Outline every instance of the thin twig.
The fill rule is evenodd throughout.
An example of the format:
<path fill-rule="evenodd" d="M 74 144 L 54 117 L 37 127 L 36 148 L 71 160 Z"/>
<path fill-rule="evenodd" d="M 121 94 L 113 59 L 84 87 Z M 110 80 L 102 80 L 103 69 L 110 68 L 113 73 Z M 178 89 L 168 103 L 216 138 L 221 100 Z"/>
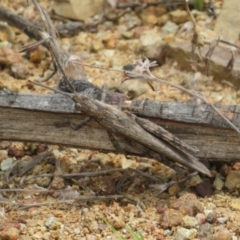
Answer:
<path fill-rule="evenodd" d="M 38 82 L 34 82 L 30 80 L 27 81 L 38 86 L 40 86 L 47 89 L 52 91 L 66 96 L 72 98 L 72 96 L 73 94 L 61 91 L 61 90 L 54 88 L 48 86 L 40 83 Z"/>
<path fill-rule="evenodd" d="M 56 190 L 40 189 L 22 189 L 16 188 L 18 189 L 0 189 L 0 193 L 3 192 L 27 192 L 42 193 L 51 193 L 56 192 L 63 191 L 65 190 Z"/>
<path fill-rule="evenodd" d="M 156 77 L 149 71 L 147 74 L 143 74 L 133 73 L 132 71 L 120 70 L 111 68 L 103 67 L 96 66 L 88 64 L 80 63 L 81 65 L 93 68 L 97 68 L 106 70 L 124 73 L 129 77 L 124 80 L 124 81 L 132 79 L 137 79 L 139 78 L 158 82 L 175 88 L 181 91 L 185 92 L 194 97 L 196 97 L 202 101 L 206 104 L 212 107 L 214 111 L 216 111 L 224 120 L 228 125 L 238 133 L 240 134 L 240 130 L 226 117 L 212 104 L 206 99 L 204 95 L 195 91 L 187 89 L 181 86 Z"/>
<path fill-rule="evenodd" d="M 176 184 L 180 184 L 197 175 L 198 173 L 196 172 L 192 172 L 194 173 L 189 174 L 184 178 L 178 181 L 171 181 L 167 183 L 161 184 L 154 184 L 150 185 L 151 190 L 158 193 L 159 194 L 163 193 L 166 190 L 172 186 Z"/>
<path fill-rule="evenodd" d="M 173 1 L 168 0 L 164 0 L 162 1 L 155 1 L 143 3 L 133 2 L 135 3 L 117 3 L 116 8 L 122 9 L 129 8 L 141 7 L 143 8 L 151 6 L 155 6 L 162 5 L 169 6 L 179 4 L 184 4 L 184 0 L 171 0 Z"/>
<path fill-rule="evenodd" d="M 117 172 L 127 172 L 131 171 L 150 179 L 154 181 L 160 181 L 160 179 L 159 178 L 146 173 L 140 171 L 136 169 L 129 168 L 125 169 L 121 168 L 114 168 L 116 169 L 102 170 L 104 171 L 90 172 L 77 173 L 69 174 L 44 174 L 36 175 L 28 177 L 28 180 L 33 178 L 46 177 L 55 177 L 70 178 L 74 178 L 74 177 L 78 178 L 91 177 L 95 177 L 110 174 Z M 8 190 L 11 191 L 11 189 Z M 1 188 L 0 191 L 1 193 Z M 19 191 L 21 191 L 20 189 Z M 29 191 L 31 191 L 30 189 Z"/>
<path fill-rule="evenodd" d="M 0 201 L 0 204 L 7 205 L 15 205 L 18 207 L 18 211 L 20 209 L 34 207 L 39 207 L 48 205 L 65 204 L 73 204 L 74 202 L 83 201 L 91 201 L 108 200 L 112 200 L 121 199 L 125 198 L 133 202 L 137 202 L 137 200 L 127 194 L 122 194 L 118 195 L 114 195 L 96 196 L 80 196 L 75 199 L 69 200 L 63 200 L 52 202 L 37 203 L 29 204 L 25 204 L 18 202 L 11 202 L 11 200 L 7 201 Z M 22 208 L 19 208 L 20 207 Z"/>

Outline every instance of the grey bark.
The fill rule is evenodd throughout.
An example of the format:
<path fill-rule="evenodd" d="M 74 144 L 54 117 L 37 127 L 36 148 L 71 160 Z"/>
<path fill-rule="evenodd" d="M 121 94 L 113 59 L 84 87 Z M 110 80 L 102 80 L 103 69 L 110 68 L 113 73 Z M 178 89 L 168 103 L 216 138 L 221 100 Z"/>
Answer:
<path fill-rule="evenodd" d="M 63 144 L 83 148 L 89 148 L 108 151 L 115 151 L 104 127 L 92 120 L 85 126 L 77 131 L 74 131 L 71 127 L 72 124 L 76 124 L 87 117 L 75 110 L 74 103 L 69 99 L 58 94 L 40 95 L 19 94 L 13 95 L 0 95 L 0 111 L 1 115 L 0 122 L 0 139 L 5 140 L 26 141 L 41 142 L 53 144 Z M 229 161 L 231 162 L 239 160 L 240 149 L 239 148 L 240 140 L 238 135 L 226 125 L 224 121 L 207 105 L 191 105 L 173 102 L 167 102 L 147 101 L 145 105 L 144 109 L 137 109 L 141 101 L 135 100 L 124 105 L 123 108 L 142 117 L 144 117 L 162 126 L 185 142 L 191 147 L 200 149 L 196 154 L 197 158 L 220 162 Z M 225 113 L 237 127 L 240 127 L 240 120 L 239 118 L 240 106 L 219 106 L 223 113 Z M 135 148 L 128 143 L 125 138 L 115 132 L 115 136 L 120 144 L 129 152 L 133 154 L 145 154 L 139 148 Z"/>

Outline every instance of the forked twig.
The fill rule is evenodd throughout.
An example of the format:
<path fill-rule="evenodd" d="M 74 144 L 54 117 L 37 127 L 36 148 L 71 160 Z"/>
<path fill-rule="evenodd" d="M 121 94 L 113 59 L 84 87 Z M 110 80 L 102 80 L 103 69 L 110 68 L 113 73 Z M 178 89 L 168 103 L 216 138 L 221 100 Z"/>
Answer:
<path fill-rule="evenodd" d="M 160 195 L 162 193 L 167 189 L 176 184 L 180 184 L 197 175 L 197 172 L 194 172 L 190 174 L 184 178 L 178 181 L 171 181 L 167 183 L 161 184 L 151 184 L 150 187 L 152 191 L 156 192 Z"/>
<path fill-rule="evenodd" d="M 213 109 L 218 115 L 222 117 L 225 122 L 233 129 L 238 133 L 240 134 L 240 130 L 226 117 L 212 104 L 208 101 L 204 95 L 198 92 L 185 88 L 181 86 L 156 77 L 152 74 L 149 68 L 152 66 L 147 66 L 147 64 L 140 61 L 137 62 L 140 63 L 145 70 L 141 70 L 139 73 L 135 71 L 136 72 L 109 68 L 105 67 L 101 67 L 82 63 L 80 63 L 81 65 L 93 68 L 105 69 L 106 70 L 120 72 L 124 73 L 128 76 L 124 80 L 124 81 L 132 79 L 136 79 L 143 78 L 147 80 L 155 81 L 164 84 L 175 88 L 181 91 L 185 92 L 194 97 L 196 97 L 202 101 L 206 104 L 213 108 Z M 150 61 L 147 59 L 144 60 L 149 62 L 150 65 Z"/>

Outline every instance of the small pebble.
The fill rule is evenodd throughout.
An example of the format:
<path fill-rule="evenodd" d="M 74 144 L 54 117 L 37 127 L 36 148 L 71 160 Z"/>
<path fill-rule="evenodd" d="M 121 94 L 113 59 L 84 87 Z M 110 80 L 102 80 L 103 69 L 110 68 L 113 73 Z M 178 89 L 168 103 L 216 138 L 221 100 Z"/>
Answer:
<path fill-rule="evenodd" d="M 217 215 L 215 211 L 210 212 L 207 216 L 206 219 L 206 221 L 209 223 L 215 223 L 217 219 Z"/>
<path fill-rule="evenodd" d="M 149 90 L 149 86 L 146 80 L 139 78 L 141 79 L 136 79 L 133 81 L 130 80 L 128 81 L 123 82 L 122 84 L 117 87 L 119 88 L 117 88 L 119 92 L 126 94 L 126 95 L 128 99 L 133 99 L 140 96 L 145 93 Z"/>
<path fill-rule="evenodd" d="M 184 23 L 188 21 L 188 13 L 184 10 L 177 9 L 177 10 L 169 12 L 171 13 L 169 14 L 172 21 L 177 24 Z"/>
<path fill-rule="evenodd" d="M 2 46 L 0 48 L 0 65 L 6 66 L 10 66 L 15 63 L 19 63 L 23 62 L 22 56 L 17 52 L 8 47 Z"/>
<path fill-rule="evenodd" d="M 11 227 L 9 228 L 7 228 L 1 231 L 0 234 L 0 239 L 3 240 L 18 240 L 19 238 L 19 230 L 17 228 Z"/>
<path fill-rule="evenodd" d="M 45 57 L 45 51 L 40 47 L 37 48 L 33 51 L 30 52 L 30 60 L 32 63 L 36 63 L 37 64 L 41 62 Z"/>
<path fill-rule="evenodd" d="M 213 194 L 213 190 L 212 183 L 211 184 L 210 179 L 204 179 L 202 182 L 197 185 L 196 185 L 195 189 L 196 193 L 202 197 L 209 196 L 211 196 Z"/>
<path fill-rule="evenodd" d="M 199 225 L 203 224 L 203 222 L 204 224 L 206 220 L 206 216 L 202 213 L 198 213 L 195 217 L 198 222 Z"/>
<path fill-rule="evenodd" d="M 142 54 L 143 55 L 148 58 L 151 59 L 155 59 L 158 61 L 159 50 L 160 52 L 164 44 L 160 35 L 160 34 L 156 28 L 155 28 L 152 30 L 144 31 L 139 40 L 138 47 Z"/>
<path fill-rule="evenodd" d="M 5 214 L 5 208 L 1 207 L 0 208 L 0 218 L 3 218 Z"/>
<path fill-rule="evenodd" d="M 89 211 L 89 209 L 87 208 L 83 208 L 82 211 L 84 213 L 88 213 Z"/>
<path fill-rule="evenodd" d="M 229 191 L 233 191 L 239 189 L 240 189 L 240 171 L 230 171 L 226 178 L 225 185 L 225 186 Z"/>
<path fill-rule="evenodd" d="M 225 164 L 223 165 L 222 165 L 219 171 L 220 174 L 225 177 L 228 175 L 231 170 L 231 167 L 229 165 Z"/>
<path fill-rule="evenodd" d="M 233 170 L 240 170 L 240 162 L 238 162 L 234 163 L 234 165 L 232 167 Z"/>
<path fill-rule="evenodd" d="M 217 217 L 217 222 L 221 224 L 223 224 L 228 221 L 229 218 L 227 217 L 219 217 L 218 219 Z"/>
<path fill-rule="evenodd" d="M 52 226 L 50 225 L 53 225 L 56 220 L 56 218 L 52 216 L 53 217 L 48 218 L 45 223 L 45 226 L 49 228 Z"/>
<path fill-rule="evenodd" d="M 161 221 L 161 226 L 165 229 L 180 225 L 182 221 L 182 217 L 183 217 L 181 213 L 179 211 L 172 209 L 167 209 L 163 214 Z"/>
<path fill-rule="evenodd" d="M 175 234 L 174 240 L 190 240 L 195 238 L 197 234 L 197 230 L 195 229 L 189 229 L 191 230 L 182 227 L 178 227 L 177 231 L 176 232 L 176 236 Z"/>
<path fill-rule="evenodd" d="M 219 175 L 221 174 L 216 174 L 216 177 L 214 181 L 213 186 L 215 189 L 220 191 L 220 189 L 221 191 L 224 185 L 224 183 L 220 176 Z"/>
<path fill-rule="evenodd" d="M 95 235 L 89 234 L 86 236 L 86 240 L 97 240 L 98 239 Z"/>
<path fill-rule="evenodd" d="M 24 156 L 25 154 L 23 150 L 21 148 L 22 146 L 19 147 L 19 148 L 16 146 L 11 146 L 8 150 L 8 154 L 9 156 L 18 158 L 19 156 L 19 158 Z"/>
<path fill-rule="evenodd" d="M 162 32 L 162 36 L 164 36 L 171 33 L 174 34 L 178 31 L 178 25 L 170 21 L 167 21 L 165 25 L 163 26 L 161 30 Z"/>
<path fill-rule="evenodd" d="M 188 188 L 191 187 L 193 187 L 197 185 L 202 182 L 202 180 L 199 175 L 196 175 L 190 178 L 190 179 L 186 181 L 184 185 Z"/>
<path fill-rule="evenodd" d="M 203 223 L 205 224 L 200 225 L 198 229 L 198 239 L 210 239 L 208 240 L 212 239 L 212 238 L 214 231 L 213 225 L 212 225 L 208 223 Z"/>
<path fill-rule="evenodd" d="M 33 236 L 34 239 L 43 239 L 43 234 L 40 232 L 36 232 L 38 233 L 34 233 Z"/>
<path fill-rule="evenodd" d="M 162 16 L 158 18 L 158 25 L 161 26 L 162 26 L 169 21 L 169 15 L 167 14 L 166 14 L 162 15 Z"/>
<path fill-rule="evenodd" d="M 171 186 L 168 190 L 169 195 L 172 196 L 177 196 L 177 195 L 181 189 L 180 188 L 178 184 L 175 184 Z"/>
<path fill-rule="evenodd" d="M 78 235 L 81 233 L 81 232 L 80 228 L 75 228 L 74 231 L 75 234 Z"/>
<path fill-rule="evenodd" d="M 166 229 L 165 231 L 164 229 L 163 235 L 166 236 L 171 235 L 172 232 L 168 229 Z"/>
<path fill-rule="evenodd" d="M 6 171 L 11 168 L 15 160 L 12 158 L 8 158 L 2 161 L 0 166 L 2 171 Z"/>
<path fill-rule="evenodd" d="M 152 14 L 148 11 L 144 11 L 141 15 L 141 18 L 144 25 L 156 25 L 158 22 L 158 18 Z"/>
<path fill-rule="evenodd" d="M 198 222 L 196 218 L 189 216 L 184 216 L 182 220 L 182 226 L 191 229 L 189 228 L 193 228 L 197 226 L 198 224 Z"/>
<path fill-rule="evenodd" d="M 5 159 L 7 158 L 8 154 L 9 153 L 5 150 L 0 150 L 0 162 L 1 162 Z"/>
<path fill-rule="evenodd" d="M 37 182 L 38 186 L 43 187 L 48 187 L 49 186 L 51 182 L 51 178 L 49 177 L 37 177 L 36 180 L 36 184 Z"/>
<path fill-rule="evenodd" d="M 203 212 L 203 206 L 201 202 L 197 199 L 196 195 L 187 193 L 182 196 L 176 201 L 172 204 L 172 208 L 173 208 L 179 211 L 184 215 L 195 216 L 197 213 L 202 212 Z"/>
<path fill-rule="evenodd" d="M 230 240 L 232 239 L 232 235 L 229 230 L 223 227 L 220 227 L 218 231 L 214 233 L 213 238 L 213 240 Z"/>
<path fill-rule="evenodd" d="M 232 199 L 231 204 L 230 202 L 230 206 L 233 210 L 237 211 L 240 211 L 240 199 Z"/>
<path fill-rule="evenodd" d="M 6 22 L 0 21 L 0 42 L 9 42 L 13 43 L 15 38 L 15 33 L 12 27 L 7 24 Z"/>
<path fill-rule="evenodd" d="M 14 78 L 19 79 L 26 79 L 28 77 L 29 73 L 28 68 L 27 69 L 26 64 L 20 63 L 14 63 L 13 65 L 12 63 L 11 70 L 11 74 Z"/>
<path fill-rule="evenodd" d="M 55 158 L 59 158 L 59 155 L 60 153 L 58 149 L 54 149 L 52 152 Z"/>

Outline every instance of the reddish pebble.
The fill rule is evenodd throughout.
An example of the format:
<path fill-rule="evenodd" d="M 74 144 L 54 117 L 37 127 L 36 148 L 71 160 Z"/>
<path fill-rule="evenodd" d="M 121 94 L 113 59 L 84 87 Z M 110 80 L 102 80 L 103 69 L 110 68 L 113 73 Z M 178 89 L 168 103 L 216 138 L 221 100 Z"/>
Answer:
<path fill-rule="evenodd" d="M 219 170 L 220 174 L 225 177 L 228 175 L 231 170 L 231 167 L 229 165 L 225 164 L 224 165 L 223 164 Z"/>
<path fill-rule="evenodd" d="M 38 154 L 43 152 L 47 150 L 47 146 L 42 144 L 38 144 L 40 145 L 37 145 L 36 150 L 36 154 Z"/>
<path fill-rule="evenodd" d="M 195 217 L 198 222 L 199 225 L 203 224 L 203 222 L 204 224 L 206 220 L 206 216 L 202 213 L 198 213 Z"/>
<path fill-rule="evenodd" d="M 232 233 L 227 229 L 221 226 L 218 231 L 215 232 L 212 239 L 215 240 L 231 240 L 232 238 Z"/>
<path fill-rule="evenodd" d="M 12 157 L 23 157 L 25 155 L 24 151 L 20 150 L 15 147 L 10 147 L 8 151 L 8 155 Z"/>
<path fill-rule="evenodd" d="M 161 225 L 164 229 L 171 228 L 175 226 L 177 226 L 181 224 L 183 216 L 182 216 L 181 212 L 178 211 L 174 209 L 167 209 L 164 213 L 161 220 Z"/>
<path fill-rule="evenodd" d="M 86 240 L 97 240 L 97 237 L 95 235 L 91 235 L 89 233 L 86 237 Z"/>
<path fill-rule="evenodd" d="M 11 227 L 9 228 L 7 228 L 0 232 L 0 239 L 3 240 L 18 240 L 19 238 L 19 230 L 17 228 Z"/>
<path fill-rule="evenodd" d="M 202 182 L 197 185 L 196 185 L 195 189 L 196 193 L 202 197 L 209 196 L 211 196 L 213 193 L 213 187 L 211 182 L 210 179 L 204 179 Z"/>
<path fill-rule="evenodd" d="M 183 215 L 195 216 L 197 213 L 202 212 L 203 212 L 203 206 L 199 200 L 197 199 L 196 195 L 192 194 L 186 194 L 182 196 L 176 201 L 172 204 L 172 208 L 173 208 L 180 211 Z"/>
<path fill-rule="evenodd" d="M 239 170 L 240 168 L 240 162 L 238 162 L 234 163 L 234 165 L 232 167 L 233 170 Z"/>

